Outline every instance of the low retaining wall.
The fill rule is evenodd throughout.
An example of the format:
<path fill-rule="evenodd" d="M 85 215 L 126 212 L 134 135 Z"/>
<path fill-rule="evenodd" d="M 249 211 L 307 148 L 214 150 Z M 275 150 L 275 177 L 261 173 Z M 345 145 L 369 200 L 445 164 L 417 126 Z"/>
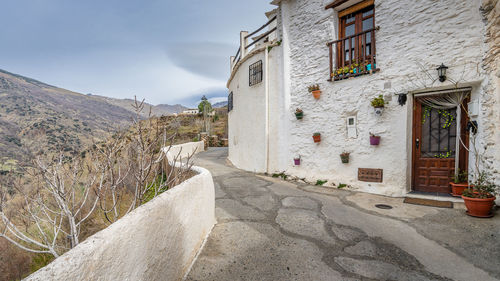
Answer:
<path fill-rule="evenodd" d="M 198 141 L 200 142 L 195 142 L 183 143 L 185 144 L 171 146 L 170 148 L 164 148 L 164 150 L 167 154 L 167 157 L 169 161 L 173 161 L 177 156 L 177 160 L 179 161 L 193 155 L 194 154 L 205 151 L 204 150 L 204 141 Z"/>
<path fill-rule="evenodd" d="M 211 174 L 208 170 L 198 167 L 192 167 L 198 174 L 140 207 L 103 230 L 90 237 L 73 249 L 63 255 L 50 264 L 31 275 L 25 280 L 158 280 L 181 280 L 189 269 L 204 241 L 215 223 L 215 202 L 214 185 Z"/>

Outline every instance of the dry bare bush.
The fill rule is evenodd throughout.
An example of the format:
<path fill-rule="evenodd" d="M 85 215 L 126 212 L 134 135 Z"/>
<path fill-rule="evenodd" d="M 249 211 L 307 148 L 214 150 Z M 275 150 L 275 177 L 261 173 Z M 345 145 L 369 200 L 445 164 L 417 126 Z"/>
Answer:
<path fill-rule="evenodd" d="M 129 212 L 191 176 L 191 155 L 180 161 L 180 152 L 174 155 L 170 150 L 177 133 L 166 134 L 172 131 L 169 124 L 157 122 L 152 118 L 143 121 L 144 101 L 140 102 L 136 99 L 133 105 L 136 114 L 132 121 L 132 127 L 128 130 L 116 133 L 110 140 L 97 144 L 78 157 L 70 158 L 61 152 L 55 160 L 40 156 L 36 158 L 32 165 L 25 167 L 23 177 L 12 175 L 3 177 L 0 182 L 0 239 L 4 239 L 19 248 L 32 253 L 47 254 L 57 257 L 80 243 L 82 233 L 94 232 L 85 229 L 86 223 L 98 214 L 103 214 L 106 224 L 110 224 Z M 173 121 L 173 127 L 178 125 Z"/>

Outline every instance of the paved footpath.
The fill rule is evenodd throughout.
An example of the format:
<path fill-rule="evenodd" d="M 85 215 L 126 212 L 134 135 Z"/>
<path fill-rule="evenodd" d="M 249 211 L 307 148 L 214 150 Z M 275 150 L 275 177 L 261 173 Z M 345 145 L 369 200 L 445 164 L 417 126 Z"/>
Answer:
<path fill-rule="evenodd" d="M 442 209 L 404 204 L 400 198 L 391 198 L 335 189 L 288 182 L 239 170 L 229 165 L 226 160 L 228 149 L 213 149 L 199 154 L 196 164 L 212 171 L 216 187 L 216 211 L 217 223 L 188 275 L 186 280 L 419 280 L 455 280 L 476 281 L 500 280 L 500 214 L 489 220 L 474 219 L 464 215 L 461 209 Z M 393 210 L 382 210 L 372 207 L 377 203 L 391 204 Z"/>

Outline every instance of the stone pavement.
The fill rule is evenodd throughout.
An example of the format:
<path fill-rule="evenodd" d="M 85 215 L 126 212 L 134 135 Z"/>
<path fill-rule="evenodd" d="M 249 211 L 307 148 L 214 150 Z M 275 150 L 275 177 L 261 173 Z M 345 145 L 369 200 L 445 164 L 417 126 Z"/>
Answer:
<path fill-rule="evenodd" d="M 453 209 L 441 209 L 403 204 L 401 198 L 393 198 L 287 182 L 239 170 L 229 165 L 226 160 L 228 149 L 218 148 L 199 154 L 196 165 L 205 167 L 213 173 L 216 189 L 216 211 L 217 223 L 188 275 L 186 280 L 465 280 L 499 280 L 500 276 L 500 215 L 488 220 L 471 218 L 463 214 L 463 210 Z M 395 206 L 392 210 L 381 210 L 372 207 L 376 202 Z"/>

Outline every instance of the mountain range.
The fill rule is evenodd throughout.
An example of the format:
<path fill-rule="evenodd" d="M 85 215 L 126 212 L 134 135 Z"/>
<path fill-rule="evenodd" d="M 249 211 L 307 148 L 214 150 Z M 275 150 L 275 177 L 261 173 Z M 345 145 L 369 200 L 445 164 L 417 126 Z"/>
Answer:
<path fill-rule="evenodd" d="M 2 70 L 0 70 L 0 172 L 15 168 L 20 161 L 28 162 L 37 154 L 55 153 L 59 151 L 64 151 L 70 154 L 76 154 L 85 146 L 108 137 L 119 128 L 128 127 L 134 114 L 132 106 L 133 100 L 129 99 L 115 99 L 89 94 L 85 95 L 56 87 L 36 80 Z M 154 106 L 147 104 L 143 117 L 147 117 L 147 107 L 151 107 L 152 114 L 159 116 L 182 112 L 187 108 L 180 105 L 160 105 Z"/>

